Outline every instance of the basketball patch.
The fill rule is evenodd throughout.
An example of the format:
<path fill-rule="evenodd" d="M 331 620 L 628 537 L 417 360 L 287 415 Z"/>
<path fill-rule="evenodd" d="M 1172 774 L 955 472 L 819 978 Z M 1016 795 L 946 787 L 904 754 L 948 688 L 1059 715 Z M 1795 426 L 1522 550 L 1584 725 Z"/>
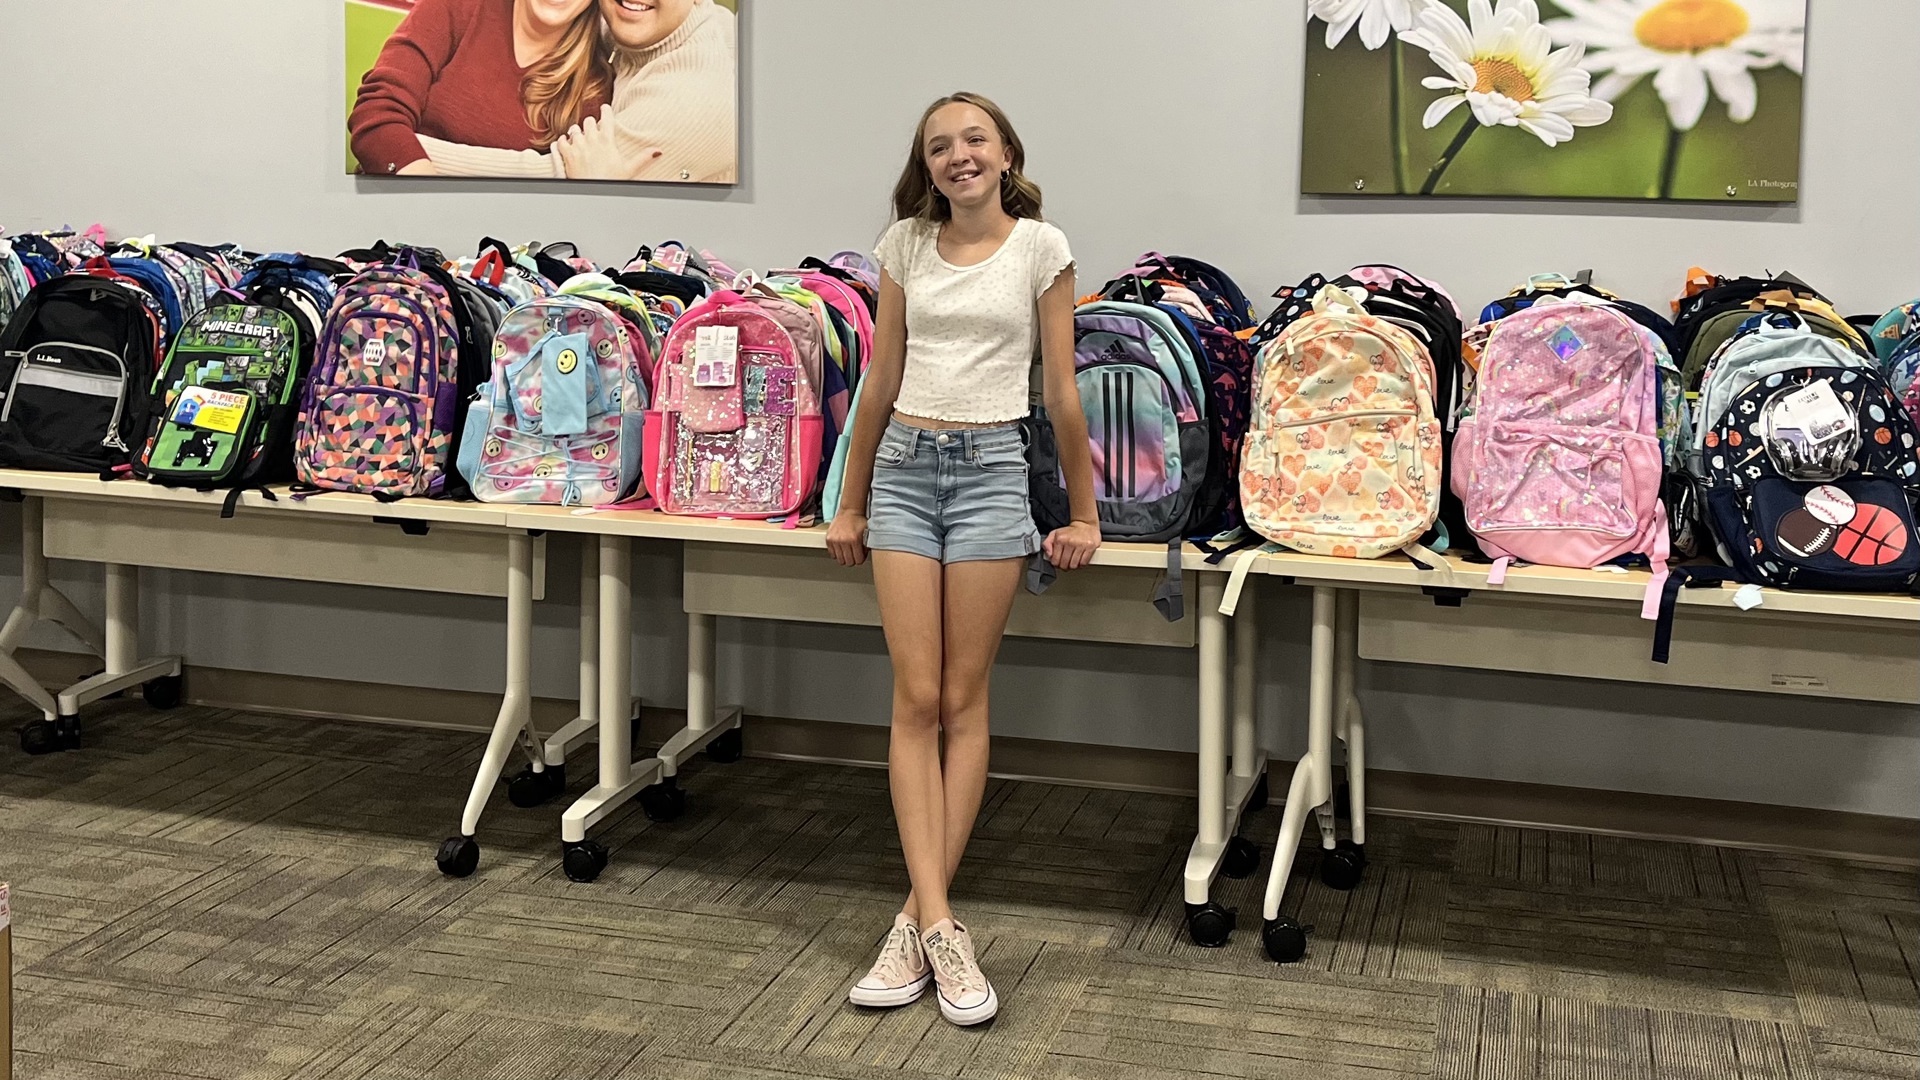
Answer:
<path fill-rule="evenodd" d="M 1858 506 L 1857 513 L 1845 524 L 1839 527 L 1839 535 L 1831 542 L 1834 552 L 1848 561 L 1861 566 L 1881 566 L 1896 561 L 1905 550 L 1907 539 L 1904 523 L 1895 511 L 1873 504 Z"/>

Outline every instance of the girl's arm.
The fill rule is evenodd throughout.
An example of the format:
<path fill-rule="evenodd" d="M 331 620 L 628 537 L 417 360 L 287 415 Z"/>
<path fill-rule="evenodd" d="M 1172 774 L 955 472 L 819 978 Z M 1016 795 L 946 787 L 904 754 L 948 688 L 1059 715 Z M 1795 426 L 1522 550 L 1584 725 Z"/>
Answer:
<path fill-rule="evenodd" d="M 848 566 L 859 565 L 867 557 L 863 537 L 867 522 L 867 510 L 875 458 L 882 433 L 892 413 L 903 376 L 906 339 L 905 299 L 903 290 L 888 271 L 883 269 L 873 341 L 873 352 L 860 385 L 860 399 L 848 437 L 851 441 L 842 480 L 840 504 L 829 527 L 827 544 L 836 561 Z M 1089 486 L 1091 482 L 1091 463 L 1086 466 Z"/>
<path fill-rule="evenodd" d="M 437 174 L 451 176 L 481 176 L 527 178 L 564 178 L 558 155 L 530 150 L 512 150 L 455 143 L 427 136 L 418 136 L 417 141 L 423 147 Z"/>
<path fill-rule="evenodd" d="M 1089 438 L 1075 378 L 1073 313 L 1076 282 L 1072 266 L 1062 269 L 1038 301 L 1045 404 L 1052 425 L 1070 504 L 1071 523 L 1047 536 L 1044 549 L 1049 561 L 1062 570 L 1073 570 L 1088 563 L 1101 541 L 1094 489 Z"/>

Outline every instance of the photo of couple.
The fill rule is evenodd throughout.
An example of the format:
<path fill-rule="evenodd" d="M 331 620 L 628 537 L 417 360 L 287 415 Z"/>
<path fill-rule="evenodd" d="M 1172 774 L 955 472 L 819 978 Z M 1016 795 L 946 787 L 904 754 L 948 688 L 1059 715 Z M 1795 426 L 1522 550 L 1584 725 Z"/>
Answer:
<path fill-rule="evenodd" d="M 348 173 L 384 176 L 467 176 L 733 184 L 738 176 L 736 0 L 348 0 L 346 7 Z"/>

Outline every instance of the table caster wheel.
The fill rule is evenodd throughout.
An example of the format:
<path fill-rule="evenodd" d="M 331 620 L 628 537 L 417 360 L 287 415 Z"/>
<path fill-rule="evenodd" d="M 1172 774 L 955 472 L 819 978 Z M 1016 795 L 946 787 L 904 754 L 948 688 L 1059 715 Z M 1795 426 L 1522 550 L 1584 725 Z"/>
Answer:
<path fill-rule="evenodd" d="M 712 739 L 705 751 L 708 758 L 714 762 L 723 764 L 737 762 L 743 754 L 743 738 L 741 729 L 736 727 Z"/>
<path fill-rule="evenodd" d="M 1268 807 L 1270 795 L 1267 775 L 1263 772 L 1250 795 L 1245 809 L 1245 813 L 1256 813 Z"/>
<path fill-rule="evenodd" d="M 1222 947 L 1227 943 L 1237 921 L 1237 913 L 1232 909 L 1224 908 L 1214 902 L 1210 901 L 1204 904 L 1186 904 L 1188 930 L 1191 940 L 1197 945 L 1208 948 Z"/>
<path fill-rule="evenodd" d="M 594 882 L 608 864 L 608 854 L 604 846 L 594 841 L 586 840 L 580 842 L 563 844 L 563 868 L 567 877 L 574 882 L 587 883 Z"/>
<path fill-rule="evenodd" d="M 142 685 L 142 693 L 147 704 L 154 708 L 162 710 L 170 710 L 178 706 L 182 701 L 183 680 L 181 675 L 170 675 L 156 678 L 148 681 Z"/>
<path fill-rule="evenodd" d="M 22 750 L 29 755 L 42 755 L 55 752 L 62 749 L 58 738 L 56 722 L 39 719 L 25 724 L 19 731 L 19 737 Z"/>
<path fill-rule="evenodd" d="M 1339 840 L 1334 849 L 1323 852 L 1320 870 L 1321 881 L 1329 887 L 1343 891 L 1352 890 L 1360 881 L 1367 863 L 1363 847 L 1348 840 Z"/>
<path fill-rule="evenodd" d="M 643 811 L 649 820 L 662 823 L 677 820 L 686 810 L 686 793 L 678 787 L 676 778 L 670 777 L 663 781 L 643 788 L 638 795 Z"/>
<path fill-rule="evenodd" d="M 1228 878 L 1243 879 L 1253 874 L 1259 862 L 1259 851 L 1255 844 L 1243 837 L 1235 835 L 1229 839 L 1222 862 L 1220 873 Z"/>
<path fill-rule="evenodd" d="M 529 766 L 511 778 L 508 785 L 508 798 L 512 805 L 522 808 L 533 808 L 541 805 L 565 791 L 564 765 L 546 767 L 542 772 L 536 772 Z"/>
<path fill-rule="evenodd" d="M 1291 963 L 1299 960 L 1305 953 L 1307 928 L 1303 927 L 1295 920 L 1286 915 L 1264 922 L 1262 933 L 1263 947 L 1270 958 L 1277 963 Z"/>
<path fill-rule="evenodd" d="M 452 836 L 443 841 L 436 854 L 436 864 L 443 874 L 456 878 L 467 878 L 477 869 L 481 849 L 473 838 L 465 836 Z"/>

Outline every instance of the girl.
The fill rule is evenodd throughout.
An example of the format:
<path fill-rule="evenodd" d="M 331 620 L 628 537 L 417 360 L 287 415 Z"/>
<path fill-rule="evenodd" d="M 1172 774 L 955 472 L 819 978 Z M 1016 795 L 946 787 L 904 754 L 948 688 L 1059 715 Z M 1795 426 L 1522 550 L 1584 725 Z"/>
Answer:
<path fill-rule="evenodd" d="M 491 147 L 506 151 L 545 150 L 577 123 L 596 115 L 611 98 L 613 78 L 594 0 L 419 0 L 385 44 L 375 64 L 363 80 L 349 119 L 352 151 L 367 174 L 424 175 L 463 171 L 439 168 L 422 140 Z"/>
<path fill-rule="evenodd" d="M 1040 218 L 1041 190 L 1022 175 L 1024 148 L 1002 110 L 978 94 L 959 93 L 937 100 L 923 115 L 893 199 L 896 220 L 875 250 L 883 272 L 873 355 L 854 422 L 840 508 L 828 531 L 828 549 L 842 565 L 858 565 L 872 548 L 874 578 L 895 679 L 889 779 L 911 890 L 872 970 L 848 994 L 855 1004 L 892 1007 L 914 1001 L 935 981 L 942 1014 L 957 1025 L 977 1024 L 995 1016 L 999 1000 L 978 965 L 967 929 L 954 920 L 947 895 L 978 812 L 988 768 L 988 693 L 991 670 L 1026 558 L 1039 549 L 1061 570 L 1082 567 L 1099 547 L 1090 451 L 1073 368 L 1074 272 L 1066 237 Z M 1030 369 L 1037 342 L 1071 505 L 1072 522 L 1041 541 L 1029 511 L 1027 469 L 1019 420 L 1029 412 Z"/>

